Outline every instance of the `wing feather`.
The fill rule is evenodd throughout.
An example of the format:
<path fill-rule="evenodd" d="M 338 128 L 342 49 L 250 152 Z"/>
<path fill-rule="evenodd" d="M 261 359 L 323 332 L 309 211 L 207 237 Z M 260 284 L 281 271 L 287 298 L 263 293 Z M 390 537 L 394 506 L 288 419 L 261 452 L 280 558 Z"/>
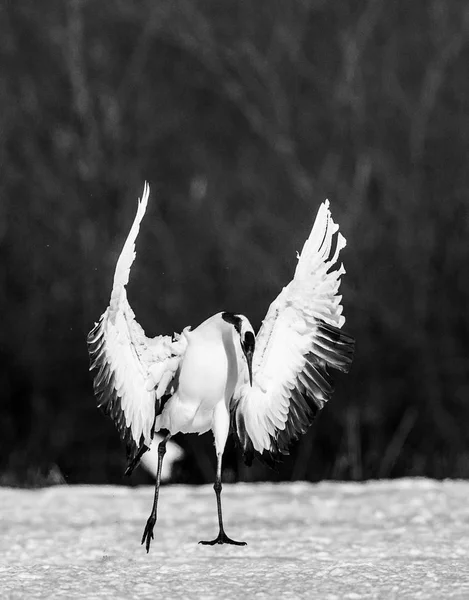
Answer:
<path fill-rule="evenodd" d="M 126 286 L 129 280 L 130 270 L 136 255 L 135 244 L 141 222 L 146 210 L 149 194 L 149 185 L 145 183 L 142 199 L 138 203 L 136 216 L 117 262 L 109 306 L 89 334 L 87 339 L 90 358 L 90 369 L 95 371 L 93 384 L 98 406 L 113 420 L 122 438 L 127 444 L 129 462 L 133 464 L 142 445 L 149 447 L 152 439 L 155 417 L 160 410 L 163 397 L 172 391 L 172 384 L 178 369 L 180 360 L 185 351 L 186 343 L 184 336 L 158 336 L 154 338 L 147 338 L 142 327 L 138 323 L 127 299 Z"/>
<path fill-rule="evenodd" d="M 354 339 L 340 330 L 345 321 L 339 288 L 344 267 L 337 264 L 340 252 L 347 243 L 332 218 L 327 200 L 320 207 L 310 235 L 304 245 L 292 280 L 282 291 L 270 306 L 256 339 L 256 347 L 253 359 L 253 387 L 246 380 L 245 374 L 236 391 L 231 405 L 233 425 L 244 452 L 246 462 L 250 464 L 255 454 L 271 463 L 284 454 L 288 454 L 291 443 L 307 430 L 318 412 L 330 398 L 333 392 L 333 385 L 328 367 L 347 372 L 353 360 Z"/>

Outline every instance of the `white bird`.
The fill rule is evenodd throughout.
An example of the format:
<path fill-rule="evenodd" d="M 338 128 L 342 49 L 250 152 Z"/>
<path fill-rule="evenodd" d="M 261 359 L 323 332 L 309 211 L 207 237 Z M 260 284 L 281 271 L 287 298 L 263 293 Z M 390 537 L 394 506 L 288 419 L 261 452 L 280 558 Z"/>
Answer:
<path fill-rule="evenodd" d="M 333 387 L 328 367 L 348 372 L 354 354 L 354 339 L 340 330 L 345 321 L 338 292 L 343 265 L 337 266 L 338 257 L 346 242 L 332 219 L 327 199 L 320 207 L 310 235 L 301 252 L 293 279 L 271 304 L 257 337 L 248 319 L 244 315 L 227 312 L 216 313 L 192 331 L 188 326 L 179 334 L 147 338 L 128 303 L 126 291 L 131 266 L 135 258 L 135 243 L 149 197 L 149 185 L 145 184 L 143 195 L 139 201 L 136 216 L 117 263 L 109 306 L 87 337 L 92 369 L 98 369 L 93 381 L 98 404 L 114 421 L 122 437 L 127 443 L 129 461 L 126 473 L 130 474 L 152 442 L 154 434 L 159 431 L 165 436 L 158 446 L 158 466 L 153 507 L 142 537 L 148 553 L 157 517 L 157 509 L 163 459 L 167 441 L 176 433 L 202 433 L 213 430 L 217 460 L 215 489 L 218 511 L 219 535 L 213 540 L 199 543 L 245 545 L 229 538 L 224 531 L 221 504 L 222 457 L 231 423 L 249 465 L 255 455 L 269 461 L 278 460 L 281 454 L 288 454 L 291 443 L 307 430 L 317 413 L 332 395 Z"/>

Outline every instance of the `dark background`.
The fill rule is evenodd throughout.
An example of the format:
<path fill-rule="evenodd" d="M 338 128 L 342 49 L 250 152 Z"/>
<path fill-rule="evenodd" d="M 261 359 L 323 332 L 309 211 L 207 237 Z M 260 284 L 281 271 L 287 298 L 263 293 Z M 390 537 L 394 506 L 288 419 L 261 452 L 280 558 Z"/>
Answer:
<path fill-rule="evenodd" d="M 347 271 L 342 283 L 347 331 L 357 338 L 357 355 L 349 376 L 336 376 L 336 394 L 278 474 L 259 465 L 245 470 L 231 443 L 226 452 L 227 479 L 354 479 L 411 475 L 469 477 L 468 337 L 469 7 L 465 1 L 223 0 L 87 0 L 3 1 L 0 10 L 0 482 L 12 485 L 36 485 L 55 482 L 122 482 L 125 453 L 113 424 L 95 409 L 85 336 L 107 306 L 115 263 L 129 229 L 145 179 L 151 183 L 151 200 L 139 239 L 128 299 L 147 334 L 171 333 L 223 309 L 247 314 L 257 330 L 270 302 L 290 279 L 320 202 L 327 197 L 349 245 L 342 255 Z M 215 457 L 210 434 L 177 438 L 189 453 L 175 474 L 178 481 L 211 481 Z M 147 476 L 140 470 L 130 482 L 144 482 Z"/>

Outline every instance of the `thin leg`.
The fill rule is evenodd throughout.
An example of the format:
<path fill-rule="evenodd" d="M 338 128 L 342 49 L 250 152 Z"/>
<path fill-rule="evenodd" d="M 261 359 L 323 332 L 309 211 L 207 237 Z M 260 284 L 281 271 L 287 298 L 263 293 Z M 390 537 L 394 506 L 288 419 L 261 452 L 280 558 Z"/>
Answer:
<path fill-rule="evenodd" d="M 157 510 L 162 466 L 164 456 L 166 452 L 166 445 L 172 434 L 168 433 L 158 446 L 158 464 L 153 505 L 151 514 L 147 521 L 142 538 L 141 544 L 146 543 L 146 551 L 149 552 L 151 539 L 154 539 L 153 531 L 157 518 Z"/>
<path fill-rule="evenodd" d="M 224 404 L 220 403 L 219 407 L 215 415 L 213 431 L 214 431 L 215 443 L 217 454 L 217 467 L 216 480 L 213 487 L 215 491 L 217 503 L 219 530 L 218 537 L 211 541 L 200 541 L 199 543 L 204 545 L 227 544 L 237 545 L 241 546 L 246 545 L 246 542 L 241 542 L 235 541 L 229 538 L 224 531 L 222 514 L 221 497 L 222 485 L 221 481 L 222 469 L 222 457 L 228 433 L 229 425 L 229 415 Z"/>

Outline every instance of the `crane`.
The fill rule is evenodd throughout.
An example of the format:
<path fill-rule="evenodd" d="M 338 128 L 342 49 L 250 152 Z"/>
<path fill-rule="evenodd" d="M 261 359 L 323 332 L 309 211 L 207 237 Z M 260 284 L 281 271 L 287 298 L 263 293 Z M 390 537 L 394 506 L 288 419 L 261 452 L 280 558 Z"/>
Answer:
<path fill-rule="evenodd" d="M 199 543 L 245 545 L 228 537 L 224 529 L 221 500 L 223 452 L 231 426 L 248 466 L 256 456 L 269 463 L 273 463 L 289 452 L 289 447 L 309 427 L 317 413 L 331 397 L 334 388 L 328 367 L 348 372 L 353 358 L 355 342 L 353 338 L 341 330 L 345 320 L 338 290 L 345 270 L 337 259 L 346 242 L 332 218 L 328 200 L 321 204 L 310 234 L 300 254 L 293 279 L 270 305 L 257 336 L 247 316 L 222 310 L 195 328 L 185 327 L 181 334 L 164 335 L 148 338 L 137 321 L 127 298 L 126 287 L 135 255 L 135 243 L 149 198 L 149 185 L 145 183 L 134 221 L 117 262 L 109 305 L 88 335 L 90 369 L 95 371 L 93 384 L 98 406 L 112 418 L 127 447 L 128 463 L 126 474 L 130 474 L 151 445 L 155 432 L 163 436 L 158 446 L 158 464 L 153 505 L 141 541 L 149 552 L 156 522 L 163 460 L 168 440 L 177 432 L 201 434 L 211 430 L 214 437 L 217 465 L 214 489 L 216 495 L 219 531 L 215 539 Z"/>

